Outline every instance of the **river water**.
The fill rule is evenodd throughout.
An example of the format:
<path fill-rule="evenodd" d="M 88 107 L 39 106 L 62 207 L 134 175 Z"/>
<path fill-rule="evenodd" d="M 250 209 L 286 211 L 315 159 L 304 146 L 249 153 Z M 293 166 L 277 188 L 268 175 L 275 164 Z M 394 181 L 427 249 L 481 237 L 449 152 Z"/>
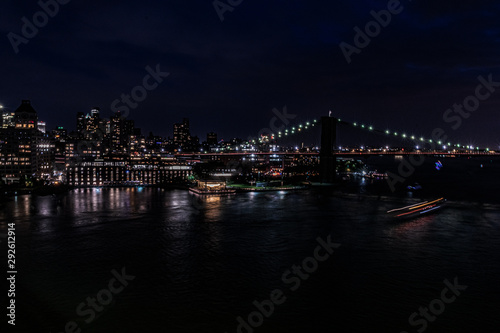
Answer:
<path fill-rule="evenodd" d="M 77 189 L 60 198 L 52 197 L 20 196 L 2 205 L 0 232 L 6 233 L 6 222 L 16 223 L 16 262 L 18 270 L 16 285 L 16 328 L 12 332 L 218 332 L 418 332 L 498 332 L 500 325 L 500 207 L 494 203 L 450 200 L 448 206 L 436 214 L 399 222 L 392 221 L 385 214 L 386 210 L 419 201 L 413 198 L 340 194 L 327 188 L 293 192 L 246 193 L 225 197 L 200 198 L 186 191 L 148 188 Z M 326 261 L 310 260 L 318 246 L 318 238 L 338 244 Z M 255 301 L 267 303 L 273 290 L 281 290 L 280 303 L 267 308 L 267 317 L 256 314 Z M 110 292 L 110 282 L 118 273 L 127 276 L 118 293 Z M 429 314 L 429 319 L 417 314 L 411 326 L 408 317 L 431 304 L 438 315 Z M 449 291 L 444 294 L 450 302 L 439 301 L 447 283 L 460 285 L 456 295 Z M 88 302 L 98 294 L 106 304 L 93 309 Z M 301 266 L 307 261 L 309 272 L 293 273 L 293 265 Z M 256 328 L 241 324 L 241 319 L 248 323 L 249 314 Z M 6 248 L 2 241 L 4 261 Z M 114 291 L 120 285 L 115 279 Z M 321 247 L 322 257 L 328 253 Z"/>

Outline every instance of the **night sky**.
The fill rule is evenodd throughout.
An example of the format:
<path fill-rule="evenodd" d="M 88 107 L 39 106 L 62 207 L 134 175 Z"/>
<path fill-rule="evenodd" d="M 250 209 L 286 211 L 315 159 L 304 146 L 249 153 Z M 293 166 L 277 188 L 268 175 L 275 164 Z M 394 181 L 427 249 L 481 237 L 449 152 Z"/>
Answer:
<path fill-rule="evenodd" d="M 254 136 L 273 119 L 272 109 L 287 106 L 288 112 L 297 115 L 292 124 L 325 115 L 331 110 L 335 116 L 352 121 L 363 121 L 378 128 L 397 129 L 429 137 L 434 128 L 441 127 L 452 138 L 458 138 L 465 144 L 495 147 L 500 145 L 499 123 L 500 87 L 455 131 L 442 119 L 445 111 L 475 92 L 479 74 L 500 82 L 499 58 L 500 54 L 500 4 L 496 1 L 430 1 L 425 0 L 401 1 L 402 12 L 392 16 L 392 21 L 358 54 L 352 54 L 352 62 L 348 64 L 339 45 L 342 41 L 353 45 L 355 25 L 363 29 L 373 18 L 369 13 L 387 8 L 388 1 L 349 0 L 327 1 L 244 1 L 232 10 L 224 13 L 224 22 L 220 20 L 211 0 L 197 1 L 92 1 L 73 0 L 59 7 L 59 12 L 15 53 L 7 34 L 11 32 L 20 35 L 24 16 L 32 23 L 34 14 L 42 9 L 35 0 L 23 1 L 2 1 L 0 13 L 2 78 L 1 82 L 0 103 L 10 109 L 16 109 L 22 99 L 31 99 L 40 119 L 46 121 L 49 129 L 60 125 L 75 129 L 76 112 L 89 112 L 92 107 L 99 106 L 104 116 L 109 118 L 112 102 L 142 83 L 148 66 L 170 73 L 129 115 L 144 132 L 172 137 L 172 124 L 186 117 L 190 117 L 192 132 L 204 139 L 207 131 L 214 131 L 224 138 Z"/>

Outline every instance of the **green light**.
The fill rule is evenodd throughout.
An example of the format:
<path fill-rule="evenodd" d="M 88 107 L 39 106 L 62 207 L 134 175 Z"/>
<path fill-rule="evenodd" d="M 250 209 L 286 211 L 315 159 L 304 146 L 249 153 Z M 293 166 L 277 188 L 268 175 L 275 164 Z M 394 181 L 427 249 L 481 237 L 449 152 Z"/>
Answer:
<path fill-rule="evenodd" d="M 429 142 L 430 143 L 434 142 L 430 139 Z"/>
<path fill-rule="evenodd" d="M 363 128 L 365 128 L 365 125 L 363 124 L 360 126 Z"/>
<path fill-rule="evenodd" d="M 405 138 L 406 138 L 406 134 L 403 134 L 402 137 Z"/>
<path fill-rule="evenodd" d="M 373 128 L 371 125 L 369 128 L 370 131 L 374 129 Z"/>
<path fill-rule="evenodd" d="M 421 140 L 423 143 L 424 139 L 425 138 L 420 138 L 420 142 Z"/>
<path fill-rule="evenodd" d="M 394 135 L 397 136 L 399 134 L 396 132 L 394 132 Z"/>
<path fill-rule="evenodd" d="M 315 123 L 318 121 L 315 119 L 312 121 Z"/>
<path fill-rule="evenodd" d="M 386 134 L 390 134 L 390 131 L 388 130 L 385 131 Z"/>
<path fill-rule="evenodd" d="M 438 141 L 438 144 L 441 145 L 443 143 L 440 141 Z"/>
<path fill-rule="evenodd" d="M 309 126 L 311 124 L 308 122 L 306 122 L 306 125 Z"/>
<path fill-rule="evenodd" d="M 411 136 L 411 139 L 414 140 L 415 140 L 415 136 Z"/>
<path fill-rule="evenodd" d="M 353 123 L 354 126 L 358 126 L 357 125 L 356 121 L 355 123 Z"/>
<path fill-rule="evenodd" d="M 299 128 L 302 128 L 303 127 L 301 123 L 299 126 Z"/>

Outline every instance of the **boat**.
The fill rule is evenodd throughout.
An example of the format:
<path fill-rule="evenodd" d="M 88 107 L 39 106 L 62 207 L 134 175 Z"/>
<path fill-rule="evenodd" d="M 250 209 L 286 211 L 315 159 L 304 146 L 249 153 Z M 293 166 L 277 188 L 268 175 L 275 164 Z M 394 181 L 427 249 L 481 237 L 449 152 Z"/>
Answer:
<path fill-rule="evenodd" d="M 446 198 L 440 198 L 435 200 L 422 202 L 412 205 L 387 211 L 387 214 L 397 219 L 402 219 L 411 218 L 419 216 L 426 214 L 432 213 L 442 208 L 446 202 Z"/>

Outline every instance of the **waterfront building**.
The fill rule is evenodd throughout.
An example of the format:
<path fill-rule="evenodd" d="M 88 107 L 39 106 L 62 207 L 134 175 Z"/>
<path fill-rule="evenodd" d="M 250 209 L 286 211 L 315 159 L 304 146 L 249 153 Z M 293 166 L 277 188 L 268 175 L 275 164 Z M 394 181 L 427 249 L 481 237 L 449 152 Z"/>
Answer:
<path fill-rule="evenodd" d="M 103 161 L 96 161 L 92 162 L 83 162 L 71 165 L 67 169 L 67 173 L 66 178 L 69 185 L 77 187 L 98 186 L 118 186 L 135 185 L 150 186 L 166 184 L 182 181 L 192 174 L 192 167 L 185 165 L 154 165 L 140 164 L 130 165 L 125 162 Z"/>

